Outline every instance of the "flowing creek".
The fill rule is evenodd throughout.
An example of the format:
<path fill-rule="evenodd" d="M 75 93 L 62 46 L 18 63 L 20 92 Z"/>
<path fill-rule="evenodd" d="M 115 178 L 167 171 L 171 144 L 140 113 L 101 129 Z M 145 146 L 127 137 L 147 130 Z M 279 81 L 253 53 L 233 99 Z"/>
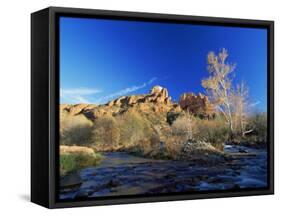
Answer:
<path fill-rule="evenodd" d="M 70 188 L 60 188 L 60 199 L 69 199 L 93 197 L 128 195 L 170 193 L 179 192 L 220 190 L 240 188 L 261 188 L 267 186 L 267 153 L 266 149 L 256 149 L 242 146 L 226 145 L 225 152 L 230 153 L 236 153 L 245 152 L 252 153 L 255 155 L 238 156 L 227 162 L 223 162 L 211 165 L 201 165 L 194 162 L 188 162 L 164 160 L 157 160 L 138 157 L 122 152 L 103 153 L 104 158 L 100 165 L 96 167 L 87 168 L 80 171 L 80 179 L 82 179 L 80 184 Z"/>

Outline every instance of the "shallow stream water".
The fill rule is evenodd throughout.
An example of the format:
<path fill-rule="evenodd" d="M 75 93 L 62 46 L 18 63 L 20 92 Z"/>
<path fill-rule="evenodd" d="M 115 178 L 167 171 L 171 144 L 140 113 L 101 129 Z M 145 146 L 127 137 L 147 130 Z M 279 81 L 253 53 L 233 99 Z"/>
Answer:
<path fill-rule="evenodd" d="M 221 162 L 214 164 L 204 165 L 193 162 L 188 162 L 164 160 L 157 160 L 138 157 L 122 152 L 103 153 L 104 158 L 99 166 L 87 168 L 80 171 L 80 175 L 82 182 L 80 185 L 70 189 L 60 188 L 60 199 L 73 199 L 78 198 L 128 195 L 169 193 L 180 192 L 212 190 L 221 190 L 239 188 L 261 188 L 267 186 L 267 154 L 266 149 L 256 149 L 242 146 L 226 145 L 225 152 L 230 153 L 237 153 L 242 152 L 253 153 L 254 155 L 236 157 L 226 162 Z"/>

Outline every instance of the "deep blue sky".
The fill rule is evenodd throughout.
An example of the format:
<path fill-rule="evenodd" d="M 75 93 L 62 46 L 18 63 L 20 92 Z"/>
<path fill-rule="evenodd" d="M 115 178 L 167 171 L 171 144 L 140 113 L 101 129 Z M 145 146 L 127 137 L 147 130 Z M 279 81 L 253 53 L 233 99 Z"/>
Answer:
<path fill-rule="evenodd" d="M 250 91 L 251 102 L 255 104 L 257 109 L 266 110 L 267 45 L 266 29 L 210 26 L 182 24 L 173 24 L 150 22 L 125 21 L 79 18 L 71 18 L 61 17 L 60 22 L 60 73 L 61 103 L 104 103 L 122 95 L 139 94 L 147 93 L 155 85 L 160 85 L 168 89 L 169 94 L 173 100 L 178 100 L 180 95 L 185 92 L 204 92 L 201 83 L 202 78 L 209 76 L 206 67 L 206 57 L 209 51 L 217 52 L 224 47 L 229 51 L 229 62 L 238 63 L 235 72 L 234 83 L 245 81 Z"/>

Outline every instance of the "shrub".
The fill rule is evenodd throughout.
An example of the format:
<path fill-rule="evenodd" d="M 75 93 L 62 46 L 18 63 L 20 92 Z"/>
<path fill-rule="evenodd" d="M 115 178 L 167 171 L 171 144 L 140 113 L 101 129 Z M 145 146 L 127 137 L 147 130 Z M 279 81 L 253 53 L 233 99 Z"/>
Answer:
<path fill-rule="evenodd" d="M 114 117 L 110 116 L 103 116 L 94 121 L 92 136 L 92 138 L 94 146 L 99 147 L 105 147 L 110 148 L 118 146 L 120 138 L 120 131 L 117 123 Z"/>
<path fill-rule="evenodd" d="M 218 147 L 221 148 L 223 142 L 224 143 L 228 138 L 228 127 L 226 123 L 221 118 L 217 117 L 218 118 L 210 119 L 196 119 L 195 124 L 196 131 L 195 134 L 195 138 L 198 140 L 212 143 L 213 145 Z"/>
<path fill-rule="evenodd" d="M 267 114 L 265 113 L 258 113 L 251 117 L 250 116 L 249 123 L 249 128 L 254 130 L 253 131 L 253 132 L 248 135 L 252 137 L 253 140 L 253 137 L 256 142 L 266 142 L 267 138 Z"/>
<path fill-rule="evenodd" d="M 167 134 L 164 141 L 165 147 L 165 157 L 172 159 L 178 159 L 180 154 L 181 154 L 182 148 L 183 143 L 184 143 L 188 140 L 193 139 L 194 125 L 193 118 L 189 113 L 185 113 L 178 116 L 173 122 L 170 128 L 170 130 L 167 130 Z"/>
<path fill-rule="evenodd" d="M 172 127 L 172 134 L 175 136 L 181 136 L 186 140 L 192 139 L 193 137 L 193 123 L 192 116 L 188 113 L 183 116 L 179 117 L 173 122 Z"/>
<path fill-rule="evenodd" d="M 98 154 L 94 153 L 60 153 L 60 174 L 63 175 L 67 174 L 67 173 L 75 171 L 88 167 L 95 166 L 100 162 L 101 158 L 102 157 Z"/>
<path fill-rule="evenodd" d="M 178 136 L 169 136 L 165 141 L 165 145 L 166 157 L 170 159 L 176 160 L 180 158 L 179 157 L 182 151 L 182 145 L 184 142 L 183 138 Z"/>
<path fill-rule="evenodd" d="M 120 129 L 120 140 L 121 144 L 129 146 L 131 145 L 135 145 L 142 140 L 147 139 L 149 139 L 153 133 L 153 131 L 149 124 L 149 122 L 138 113 L 136 112 L 128 112 L 130 113 L 125 113 L 121 116 L 118 119 L 118 121 Z"/>
<path fill-rule="evenodd" d="M 63 175 L 64 175 L 70 172 L 75 170 L 76 168 L 76 164 L 75 157 L 73 157 L 73 154 L 60 154 L 60 174 Z"/>
<path fill-rule="evenodd" d="M 133 146 L 129 146 L 128 150 L 133 153 L 138 154 L 142 156 L 157 157 L 165 150 L 163 149 L 161 149 L 160 140 L 160 138 L 158 134 L 156 132 L 149 137 L 145 137 L 137 142 L 137 144 Z"/>
<path fill-rule="evenodd" d="M 144 116 L 139 113 L 134 111 L 129 111 L 131 112 L 126 112 L 116 118 L 120 131 L 120 140 L 119 149 L 131 152 L 131 153 L 138 154 L 144 156 L 149 156 L 153 157 L 159 150 L 160 142 L 160 136 L 157 130 L 153 128 L 149 120 Z"/>
<path fill-rule="evenodd" d="M 172 112 L 168 112 L 167 115 L 167 121 L 169 125 L 172 125 L 173 123 L 181 114 L 180 112 L 176 112 L 170 111 Z"/>
<path fill-rule="evenodd" d="M 67 114 L 65 114 L 60 116 L 60 143 L 66 145 L 76 145 L 74 144 L 83 145 L 88 145 L 91 141 L 92 122 L 82 115 L 78 115 L 74 116 Z"/>

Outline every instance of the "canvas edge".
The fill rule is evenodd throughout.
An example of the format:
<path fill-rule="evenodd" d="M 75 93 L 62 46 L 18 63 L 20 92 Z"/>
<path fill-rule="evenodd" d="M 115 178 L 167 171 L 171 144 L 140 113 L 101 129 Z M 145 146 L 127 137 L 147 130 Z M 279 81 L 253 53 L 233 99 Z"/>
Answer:
<path fill-rule="evenodd" d="M 48 63 L 49 53 L 48 43 L 49 39 L 48 30 L 49 18 L 48 20 L 49 13 L 49 9 L 44 9 L 31 14 L 31 193 L 31 202 L 47 207 L 49 207 L 49 149 L 49 132 L 48 128 L 49 120 L 49 112 L 48 107 L 49 103 L 48 99 L 49 89 L 48 85 L 49 61 Z"/>

